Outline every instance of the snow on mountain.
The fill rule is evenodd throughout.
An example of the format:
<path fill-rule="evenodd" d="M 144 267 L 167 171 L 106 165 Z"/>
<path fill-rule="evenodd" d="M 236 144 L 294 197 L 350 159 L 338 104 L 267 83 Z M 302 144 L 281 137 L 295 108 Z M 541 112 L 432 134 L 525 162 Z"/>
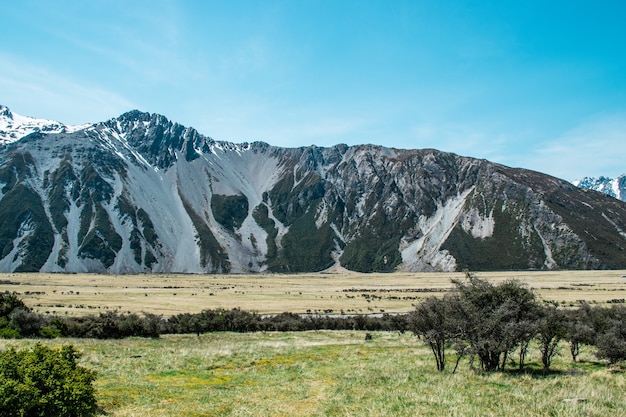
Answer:
<path fill-rule="evenodd" d="M 601 192 L 605 194 L 609 195 L 622 201 L 626 201 L 626 174 L 624 174 L 614 179 L 601 176 L 597 178 L 593 177 L 585 177 L 581 180 L 574 181 L 573 184 L 582 189 L 589 189 Z"/>
<path fill-rule="evenodd" d="M 280 148 L 259 142 L 238 144 L 214 140 L 157 114 L 131 111 L 111 120 L 77 128 L 16 116 L 3 106 L 0 117 L 11 146 L 0 146 L 0 271 L 100 272 L 121 273 L 156 272 L 181 272 L 196 273 L 301 272 L 345 269 L 364 272 L 535 269 L 625 268 L 626 264 L 626 204 L 613 198 L 584 191 L 567 182 L 543 174 L 433 150 L 400 150 L 371 145 L 351 146 Z M 28 125 L 33 130 L 28 137 L 21 136 Z"/>
<path fill-rule="evenodd" d="M 4 145 L 18 140 L 34 132 L 53 133 L 70 133 L 81 129 L 89 125 L 76 126 L 67 125 L 51 120 L 40 119 L 24 116 L 14 113 L 6 106 L 0 104 L 0 145 Z"/>

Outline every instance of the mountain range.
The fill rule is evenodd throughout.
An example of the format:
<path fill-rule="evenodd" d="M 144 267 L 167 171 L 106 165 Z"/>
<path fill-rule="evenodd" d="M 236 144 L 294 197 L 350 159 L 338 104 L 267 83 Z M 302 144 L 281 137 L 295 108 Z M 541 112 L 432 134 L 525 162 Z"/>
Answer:
<path fill-rule="evenodd" d="M 405 150 L 371 145 L 283 148 L 261 142 L 245 143 L 220 142 L 157 114 L 133 111 L 103 122 L 74 127 L 17 115 L 0 105 L 0 271 L 98 272 L 121 273 L 160 272 L 211 273 L 299 272 L 345 270 L 367 272 L 538 269 L 593 269 L 626 267 L 626 203 L 596 191 L 581 189 L 566 181 L 537 172 L 429 149 Z"/>
<path fill-rule="evenodd" d="M 596 178 L 594 177 L 585 177 L 581 180 L 573 181 L 574 185 L 584 189 L 589 189 L 601 192 L 626 202 L 626 173 L 615 178 L 609 178 L 602 176 Z"/>

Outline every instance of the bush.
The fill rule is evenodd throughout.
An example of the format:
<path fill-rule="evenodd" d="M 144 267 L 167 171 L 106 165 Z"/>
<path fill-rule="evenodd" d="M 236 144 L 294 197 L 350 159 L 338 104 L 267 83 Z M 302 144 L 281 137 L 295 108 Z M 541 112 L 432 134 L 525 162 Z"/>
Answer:
<path fill-rule="evenodd" d="M 608 359 L 609 364 L 615 364 L 620 362 L 626 360 L 626 307 L 622 306 L 615 306 L 610 309 L 606 309 L 600 313 L 604 316 L 604 331 L 600 332 L 597 338 L 596 343 L 597 351 L 596 355 L 602 359 Z"/>
<path fill-rule="evenodd" d="M 4 417 L 43 416 L 53 416 L 76 417 L 93 415 L 96 409 L 96 401 L 92 384 L 95 379 L 95 372 L 77 365 L 77 360 L 80 356 L 73 346 L 69 345 L 58 349 L 52 349 L 37 343 L 32 350 L 17 351 L 12 348 L 0 353 L 0 416 Z"/>
<path fill-rule="evenodd" d="M 13 310 L 9 316 L 11 326 L 17 330 L 22 337 L 34 337 L 38 336 L 42 328 L 45 327 L 45 318 L 37 313 L 32 311 L 29 309 L 25 309 L 20 307 Z"/>
<path fill-rule="evenodd" d="M 46 317 L 34 312 L 24 304 L 24 303 L 17 295 L 6 292 L 0 294 L 0 338 L 14 338 L 43 336 L 48 338 L 53 337 L 54 332 L 46 331 L 46 335 L 41 335 L 40 331 L 47 326 L 47 321 Z"/>
<path fill-rule="evenodd" d="M 8 327 L 0 326 L 0 338 L 7 339 L 17 339 L 21 337 L 20 332 L 15 329 L 11 327 Z"/>
<path fill-rule="evenodd" d="M 116 339 L 133 336 L 158 338 L 160 334 L 162 320 L 161 316 L 148 313 L 143 313 L 143 317 L 133 313 L 120 313 L 116 311 L 101 313 L 97 316 L 89 316 L 69 318 L 56 318 L 50 321 L 50 326 L 57 330 L 61 335 L 66 336 L 84 338 L 111 339 Z"/>
<path fill-rule="evenodd" d="M 539 306 L 533 292 L 517 281 L 506 281 L 496 285 L 478 278 L 470 273 L 466 273 L 466 281 L 453 280 L 454 288 L 452 296 L 447 298 L 450 305 L 452 327 L 457 329 L 459 337 L 469 345 L 468 353 L 477 355 L 484 371 L 503 371 L 507 362 L 509 353 L 519 347 L 520 357 L 519 367 L 523 369 L 523 362 L 528 344 L 537 332 L 533 325 L 539 317 Z"/>
<path fill-rule="evenodd" d="M 17 308 L 27 309 L 27 307 L 20 298 L 16 295 L 8 292 L 3 292 L 5 293 L 0 293 L 0 318 L 8 318 L 11 312 Z"/>

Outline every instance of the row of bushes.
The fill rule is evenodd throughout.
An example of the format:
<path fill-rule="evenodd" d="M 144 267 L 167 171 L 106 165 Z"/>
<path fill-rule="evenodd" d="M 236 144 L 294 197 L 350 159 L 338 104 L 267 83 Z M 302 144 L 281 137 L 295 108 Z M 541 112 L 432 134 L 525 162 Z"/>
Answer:
<path fill-rule="evenodd" d="M 162 334 L 178 334 L 228 331 L 233 332 L 329 330 L 407 331 L 407 315 L 395 315 L 369 316 L 361 315 L 347 316 L 300 315 L 292 313 L 283 313 L 276 315 L 263 315 L 238 309 L 208 309 L 196 314 L 184 313 L 167 318 L 149 313 L 123 313 L 112 311 L 80 317 L 54 316 L 41 315 L 26 307 L 22 301 L 13 294 L 0 294 L 0 337 L 10 338 L 31 337 L 65 337 L 113 339 L 135 336 L 140 337 L 158 337 Z"/>

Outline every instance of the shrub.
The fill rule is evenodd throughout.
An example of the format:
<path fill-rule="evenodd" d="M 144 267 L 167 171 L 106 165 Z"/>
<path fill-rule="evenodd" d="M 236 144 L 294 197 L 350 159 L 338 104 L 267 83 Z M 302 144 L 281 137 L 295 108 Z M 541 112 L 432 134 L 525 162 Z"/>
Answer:
<path fill-rule="evenodd" d="M 601 312 L 604 317 L 604 330 L 598 336 L 596 342 L 597 351 L 596 355 L 600 358 L 609 360 L 609 364 L 615 364 L 620 362 L 626 360 L 626 307 L 622 306 L 615 306 Z"/>
<path fill-rule="evenodd" d="M 14 328 L 24 337 L 29 337 L 38 336 L 41 330 L 45 325 L 45 318 L 29 309 L 25 309 L 20 307 L 13 310 L 9 316 L 11 325 Z"/>
<path fill-rule="evenodd" d="M 40 335 L 40 331 L 47 325 L 47 318 L 33 311 L 25 305 L 21 299 L 14 294 L 6 292 L 0 294 L 0 338 L 14 338 L 40 336 L 47 337 L 51 337 L 52 333 L 48 332 L 44 335 Z"/>
<path fill-rule="evenodd" d="M 557 348 L 561 339 L 567 336 L 567 325 L 566 327 L 567 316 L 565 312 L 552 305 L 543 308 L 542 315 L 538 322 L 538 332 L 537 337 L 544 371 L 548 371 L 550 367 L 552 359 L 558 352 Z"/>
<path fill-rule="evenodd" d="M 42 416 L 53 416 L 76 417 L 93 415 L 96 409 L 96 401 L 92 384 L 95 379 L 95 372 L 77 365 L 77 360 L 80 356 L 73 346 L 69 345 L 58 349 L 52 349 L 37 343 L 32 350 L 17 351 L 12 348 L 0 353 L 0 413 L 3 417 Z"/>
<path fill-rule="evenodd" d="M 532 291 L 515 281 L 507 281 L 494 286 L 489 282 L 478 278 L 470 273 L 466 273 L 467 281 L 452 280 L 455 288 L 449 302 L 454 304 L 451 309 L 454 313 L 451 319 L 462 338 L 469 346 L 467 352 L 478 356 L 483 370 L 488 371 L 504 370 L 508 356 L 516 347 L 520 347 L 520 368 L 524 367 L 523 362 L 528 343 L 536 334 L 533 324 L 538 318 L 538 304 Z"/>
<path fill-rule="evenodd" d="M 20 332 L 15 329 L 11 327 L 4 327 L 0 325 L 0 338 L 9 339 L 17 339 L 21 337 Z"/>
<path fill-rule="evenodd" d="M 451 341 L 454 337 L 454 330 L 450 318 L 450 304 L 445 300 L 434 297 L 430 297 L 415 307 L 415 311 L 410 316 L 409 327 L 414 334 L 422 337 L 431 349 L 436 361 L 438 371 L 444 371 L 446 362 L 445 351 Z"/>
<path fill-rule="evenodd" d="M 27 309 L 27 307 L 20 298 L 16 295 L 8 292 L 3 292 L 5 293 L 0 293 L 0 318 L 3 317 L 7 318 L 14 309 L 19 308 Z"/>
<path fill-rule="evenodd" d="M 567 318 L 564 323 L 566 327 L 568 335 L 572 360 L 576 363 L 579 353 L 580 355 L 580 345 L 594 345 L 596 336 L 595 330 L 593 326 L 593 311 L 590 305 L 583 302 L 579 309 L 566 311 Z"/>

